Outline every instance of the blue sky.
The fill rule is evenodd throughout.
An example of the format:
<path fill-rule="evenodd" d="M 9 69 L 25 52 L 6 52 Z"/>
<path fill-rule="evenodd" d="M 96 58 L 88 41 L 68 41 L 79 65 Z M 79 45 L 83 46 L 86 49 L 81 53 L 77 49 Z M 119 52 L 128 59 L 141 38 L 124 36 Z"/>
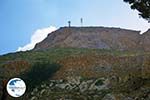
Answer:
<path fill-rule="evenodd" d="M 73 26 L 79 26 L 80 24 L 80 19 L 82 16 L 84 26 L 95 26 L 116 27 L 145 31 L 149 28 L 150 24 L 145 21 L 144 19 L 140 18 L 139 17 L 136 11 L 131 10 L 129 5 L 123 2 L 123 0 L 0 0 L 0 50 L 0 54 L 6 54 L 4 53 L 15 52 L 21 45 L 21 47 L 29 43 L 33 34 L 36 30 L 45 28 L 51 26 L 57 27 L 57 28 L 68 25 L 67 24 L 67 20 L 71 20 Z"/>

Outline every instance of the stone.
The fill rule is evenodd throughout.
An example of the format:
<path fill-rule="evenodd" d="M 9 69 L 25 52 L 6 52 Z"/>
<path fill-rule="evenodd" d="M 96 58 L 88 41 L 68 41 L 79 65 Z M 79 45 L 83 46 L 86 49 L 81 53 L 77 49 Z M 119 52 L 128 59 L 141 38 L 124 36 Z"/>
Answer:
<path fill-rule="evenodd" d="M 102 100 L 116 100 L 114 96 L 115 95 L 110 94 L 106 94 Z"/>

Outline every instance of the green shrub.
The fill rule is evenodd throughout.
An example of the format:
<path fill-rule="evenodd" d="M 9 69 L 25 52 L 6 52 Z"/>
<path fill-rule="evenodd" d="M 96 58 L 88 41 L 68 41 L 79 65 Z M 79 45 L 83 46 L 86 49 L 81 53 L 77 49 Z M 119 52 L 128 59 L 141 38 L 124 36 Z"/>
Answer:
<path fill-rule="evenodd" d="M 35 63 L 31 69 L 27 72 L 25 72 L 25 73 L 21 75 L 21 77 L 25 82 L 27 86 L 28 90 L 31 90 L 35 87 L 41 84 L 42 82 L 47 80 L 51 78 L 54 73 L 58 70 L 60 66 L 58 64 L 54 63 L 47 63 L 49 62 L 45 63 L 39 62 L 37 63 Z"/>

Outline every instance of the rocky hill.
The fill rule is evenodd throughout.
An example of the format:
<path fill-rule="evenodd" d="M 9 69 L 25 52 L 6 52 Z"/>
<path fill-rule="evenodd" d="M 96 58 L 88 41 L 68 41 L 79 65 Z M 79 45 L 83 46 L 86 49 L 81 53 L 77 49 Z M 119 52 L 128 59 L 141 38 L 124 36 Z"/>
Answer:
<path fill-rule="evenodd" d="M 34 49 L 30 51 L 12 53 L 0 56 L 0 100 L 3 96 L 4 100 L 150 100 L 150 35 L 150 30 L 141 35 L 140 36 L 139 31 L 134 31 L 116 28 L 92 27 L 63 27 L 49 34 L 45 40 L 40 43 L 38 43 Z M 14 77 L 18 77 L 24 80 L 26 84 L 27 88 L 26 93 L 21 97 L 16 99 L 8 95 L 5 89 L 7 83 L 9 79 Z"/>
<path fill-rule="evenodd" d="M 120 50 L 124 51 L 125 50 L 129 51 L 134 50 L 134 51 L 141 50 L 150 51 L 150 45 L 149 47 L 150 41 L 150 31 L 148 31 L 142 35 L 140 35 L 140 31 L 136 31 L 123 29 L 117 28 L 96 27 L 95 27 L 62 27 L 54 32 L 50 33 L 45 40 L 39 43 L 35 46 L 34 50 L 38 50 L 50 48 L 65 47 L 65 48 L 69 47 L 78 48 L 93 48 L 115 50 Z"/>

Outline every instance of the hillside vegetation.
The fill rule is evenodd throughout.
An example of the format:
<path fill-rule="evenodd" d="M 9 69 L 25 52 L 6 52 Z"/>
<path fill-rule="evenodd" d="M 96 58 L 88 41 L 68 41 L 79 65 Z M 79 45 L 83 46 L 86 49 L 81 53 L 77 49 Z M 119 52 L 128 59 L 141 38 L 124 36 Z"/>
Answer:
<path fill-rule="evenodd" d="M 30 100 L 55 100 L 60 99 L 67 100 L 65 99 L 76 100 L 135 100 L 149 100 L 150 88 L 150 52 L 138 51 L 122 51 L 102 49 L 73 48 L 51 48 L 44 50 L 34 50 L 23 52 L 19 52 L 0 56 L 0 79 L 1 81 L 0 85 L 1 89 L 3 88 L 3 82 L 8 80 L 14 77 L 20 77 L 25 81 L 27 86 L 27 90 L 24 96 L 18 99 L 23 100 L 27 99 Z M 7 100 L 13 100 L 14 98 L 7 96 Z M 2 92 L 1 90 L 0 95 L 2 97 Z"/>

